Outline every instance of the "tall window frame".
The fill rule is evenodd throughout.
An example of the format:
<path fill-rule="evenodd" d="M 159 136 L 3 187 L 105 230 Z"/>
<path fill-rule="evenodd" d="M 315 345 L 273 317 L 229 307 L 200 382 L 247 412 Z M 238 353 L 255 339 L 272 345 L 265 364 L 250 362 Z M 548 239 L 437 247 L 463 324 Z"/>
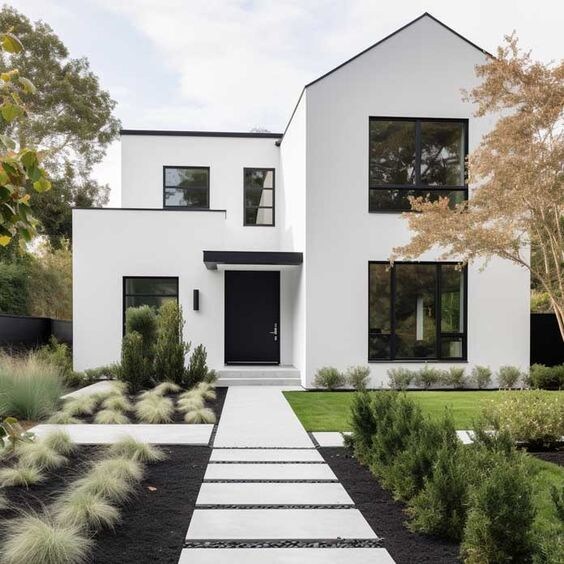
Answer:
<path fill-rule="evenodd" d="M 419 262 L 397 261 L 393 265 L 435 265 L 435 286 L 433 290 L 435 314 L 435 356 L 405 357 L 397 354 L 398 348 L 397 320 L 396 315 L 398 289 L 397 278 L 397 271 L 394 266 L 390 266 L 388 261 L 368 261 L 368 322 L 367 357 L 369 363 L 404 362 L 466 362 L 468 347 L 468 268 L 464 265 L 460 270 L 462 277 L 462 283 L 461 287 L 463 294 L 461 304 L 462 328 L 458 331 L 443 331 L 442 324 L 442 287 L 443 281 L 442 266 L 457 267 L 460 263 L 454 262 L 417 261 Z M 382 265 L 388 267 L 389 285 L 389 332 L 384 332 L 371 329 L 371 265 Z M 371 355 L 371 338 L 376 337 L 389 337 L 389 355 L 385 357 Z M 461 340 L 461 354 L 457 356 L 446 356 L 442 350 L 442 344 L 449 340 Z"/>
<path fill-rule="evenodd" d="M 276 173 L 275 168 L 265 167 L 244 167 L 243 172 L 243 226 L 270 227 L 275 227 L 275 208 L 276 186 Z M 247 174 L 258 171 L 262 171 L 267 173 L 272 172 L 272 188 L 263 188 L 263 191 L 271 191 L 271 205 L 249 205 L 247 202 L 247 191 L 251 189 L 247 181 Z M 247 211 L 251 209 L 256 209 L 258 211 L 262 209 L 267 210 L 271 209 L 272 217 L 272 221 L 269 223 L 265 223 L 249 222 L 247 219 Z"/>
<path fill-rule="evenodd" d="M 175 165 L 163 165 L 163 209 L 192 210 L 210 210 L 210 166 Z M 199 206 L 175 205 L 167 204 L 167 190 L 183 190 L 187 191 L 191 189 L 190 187 L 186 188 L 178 186 L 167 184 L 167 171 L 172 169 L 183 170 L 206 171 L 206 182 L 202 186 L 192 187 L 194 189 L 205 190 L 206 197 L 206 201 L 205 205 Z"/>
<path fill-rule="evenodd" d="M 469 148 L 469 118 L 426 118 L 383 116 L 370 116 L 368 126 L 368 213 L 401 213 L 412 210 L 406 197 L 410 196 L 421 197 L 429 196 L 432 201 L 442 197 L 455 197 L 450 201 L 467 201 L 469 196 L 468 185 L 468 179 L 467 160 Z M 415 127 L 415 161 L 414 168 L 415 182 L 410 184 L 380 184 L 372 182 L 372 170 L 371 155 L 372 151 L 371 124 L 378 121 L 403 122 L 413 122 Z M 454 185 L 442 185 L 426 184 L 421 181 L 421 166 L 422 142 L 421 123 L 447 123 L 460 124 L 464 129 L 462 138 L 463 160 L 463 183 Z M 383 206 L 373 209 L 373 195 L 377 193 L 389 195 L 391 199 L 396 196 L 403 199 L 403 205 L 397 206 Z"/>

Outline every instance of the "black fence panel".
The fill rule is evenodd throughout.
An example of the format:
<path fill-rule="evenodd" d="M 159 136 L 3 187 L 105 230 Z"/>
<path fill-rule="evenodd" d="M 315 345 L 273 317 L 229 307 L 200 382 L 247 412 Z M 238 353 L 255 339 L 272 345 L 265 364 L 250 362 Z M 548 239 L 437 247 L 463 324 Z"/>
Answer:
<path fill-rule="evenodd" d="M 0 314 L 0 347 L 30 348 L 42 345 L 48 342 L 49 338 L 53 335 L 60 341 L 72 345 L 72 321 L 66 321 L 56 320 L 48 318 L 19 316 Z"/>
<path fill-rule="evenodd" d="M 552 366 L 564 363 L 564 346 L 555 314 L 551 313 L 531 313 L 531 364 L 537 363 Z"/>

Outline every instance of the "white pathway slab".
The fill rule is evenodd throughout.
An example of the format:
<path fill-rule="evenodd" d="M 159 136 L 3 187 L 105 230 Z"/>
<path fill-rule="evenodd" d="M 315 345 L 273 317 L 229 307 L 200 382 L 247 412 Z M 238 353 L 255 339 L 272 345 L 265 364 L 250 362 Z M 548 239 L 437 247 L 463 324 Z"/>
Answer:
<path fill-rule="evenodd" d="M 200 510 L 196 509 L 193 514 L 187 534 L 187 540 L 205 540 L 229 539 L 233 540 L 252 539 L 335 539 L 339 538 L 376 539 L 376 536 L 360 512 L 355 509 L 273 509 L 269 510 L 259 509 L 236 509 Z"/>
<path fill-rule="evenodd" d="M 353 501 L 340 483 L 236 483 L 203 483 L 197 499 L 197 505 L 335 505 L 348 504 L 353 505 Z"/>
<path fill-rule="evenodd" d="M 112 387 L 113 382 L 108 380 L 109 381 L 101 381 L 84 387 L 64 395 L 61 397 L 66 399 L 71 398 L 78 397 L 86 395 L 91 395 L 99 393 L 104 393 L 110 391 Z"/>
<path fill-rule="evenodd" d="M 294 464 L 290 463 L 286 464 L 271 463 L 261 464 L 219 464 L 209 463 L 204 477 L 205 481 L 211 479 L 232 480 L 335 480 L 338 479 L 327 464 Z"/>
<path fill-rule="evenodd" d="M 323 457 L 315 448 L 309 449 L 214 449 L 211 455 L 210 462 L 226 461 L 229 462 L 324 462 Z"/>
<path fill-rule="evenodd" d="M 456 433 L 460 441 L 465 445 L 472 444 L 474 440 L 473 435 L 473 431 L 465 430 L 457 430 Z"/>
<path fill-rule="evenodd" d="M 178 564 L 341 564 L 345 563 L 350 564 L 393 564 L 394 560 L 384 548 L 287 548 L 257 549 L 205 549 L 196 548 L 183 550 Z"/>
<path fill-rule="evenodd" d="M 316 440 L 321 447 L 340 447 L 344 446 L 344 442 L 343 435 L 350 435 L 350 432 L 314 432 L 313 435 Z"/>
<path fill-rule="evenodd" d="M 238 386 L 229 388 L 222 413 L 214 443 L 215 447 L 290 447 L 297 448 L 313 446 L 311 440 L 282 394 L 286 388 L 270 386 Z"/>
<path fill-rule="evenodd" d="M 175 444 L 208 445 L 214 425 L 178 424 L 138 424 L 116 425 L 88 424 L 62 425 L 42 424 L 29 429 L 39 437 L 43 436 L 55 430 L 63 430 L 68 432 L 74 442 L 78 444 L 110 444 L 126 436 L 130 436 L 140 441 L 155 444 Z"/>

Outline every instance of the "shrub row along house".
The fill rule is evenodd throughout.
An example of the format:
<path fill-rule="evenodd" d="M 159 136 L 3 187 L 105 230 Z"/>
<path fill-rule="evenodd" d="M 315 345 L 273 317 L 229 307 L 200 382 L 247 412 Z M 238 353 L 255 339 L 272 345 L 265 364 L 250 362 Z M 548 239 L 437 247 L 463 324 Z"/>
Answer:
<path fill-rule="evenodd" d="M 370 386 L 385 384 L 389 367 L 429 363 L 487 365 L 494 369 L 509 364 L 527 368 L 529 360 L 529 273 L 497 258 L 482 269 L 477 263 L 460 270 L 455 264 L 437 261 L 439 253 L 424 255 L 419 262 L 397 262 L 391 270 L 387 264 L 393 248 L 409 241 L 409 230 L 399 213 L 409 209 L 408 195 L 446 196 L 456 203 L 471 197 L 472 187 L 467 185 L 465 158 L 493 126 L 491 118 L 474 118 L 472 105 L 462 100 L 461 90 L 476 86 L 475 65 L 483 64 L 490 55 L 426 13 L 388 37 L 304 87 L 283 134 L 122 130 L 122 208 L 73 210 L 74 279 L 74 357 L 76 370 L 118 361 L 126 308 L 175 300 L 183 306 L 187 339 L 206 345 L 210 367 L 218 371 L 221 382 L 299 383 L 310 388 L 316 370 L 328 364 L 344 370 L 347 366 L 370 363 Z"/>

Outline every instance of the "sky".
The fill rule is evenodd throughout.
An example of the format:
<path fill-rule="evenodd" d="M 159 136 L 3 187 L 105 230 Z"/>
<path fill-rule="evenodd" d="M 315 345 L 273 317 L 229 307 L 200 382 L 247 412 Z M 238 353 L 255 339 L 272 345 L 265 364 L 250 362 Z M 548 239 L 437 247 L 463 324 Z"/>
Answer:
<path fill-rule="evenodd" d="M 40 19 L 48 23 L 67 46 L 72 57 L 87 57 L 102 86 L 117 102 L 116 114 L 125 129 L 154 129 L 244 131 L 259 127 L 275 132 L 283 131 L 303 86 L 420 15 L 426 11 L 492 54 L 506 35 L 516 30 L 523 47 L 531 50 L 534 58 L 546 61 L 562 58 L 563 48 L 564 3 L 550 0 L 474 0 L 467 2 L 448 0 L 395 0 L 391 2 L 375 0 L 15 0 L 8 3 L 35 21 Z M 120 142 L 115 142 L 94 172 L 96 179 L 111 186 L 110 205 L 120 206 Z"/>

